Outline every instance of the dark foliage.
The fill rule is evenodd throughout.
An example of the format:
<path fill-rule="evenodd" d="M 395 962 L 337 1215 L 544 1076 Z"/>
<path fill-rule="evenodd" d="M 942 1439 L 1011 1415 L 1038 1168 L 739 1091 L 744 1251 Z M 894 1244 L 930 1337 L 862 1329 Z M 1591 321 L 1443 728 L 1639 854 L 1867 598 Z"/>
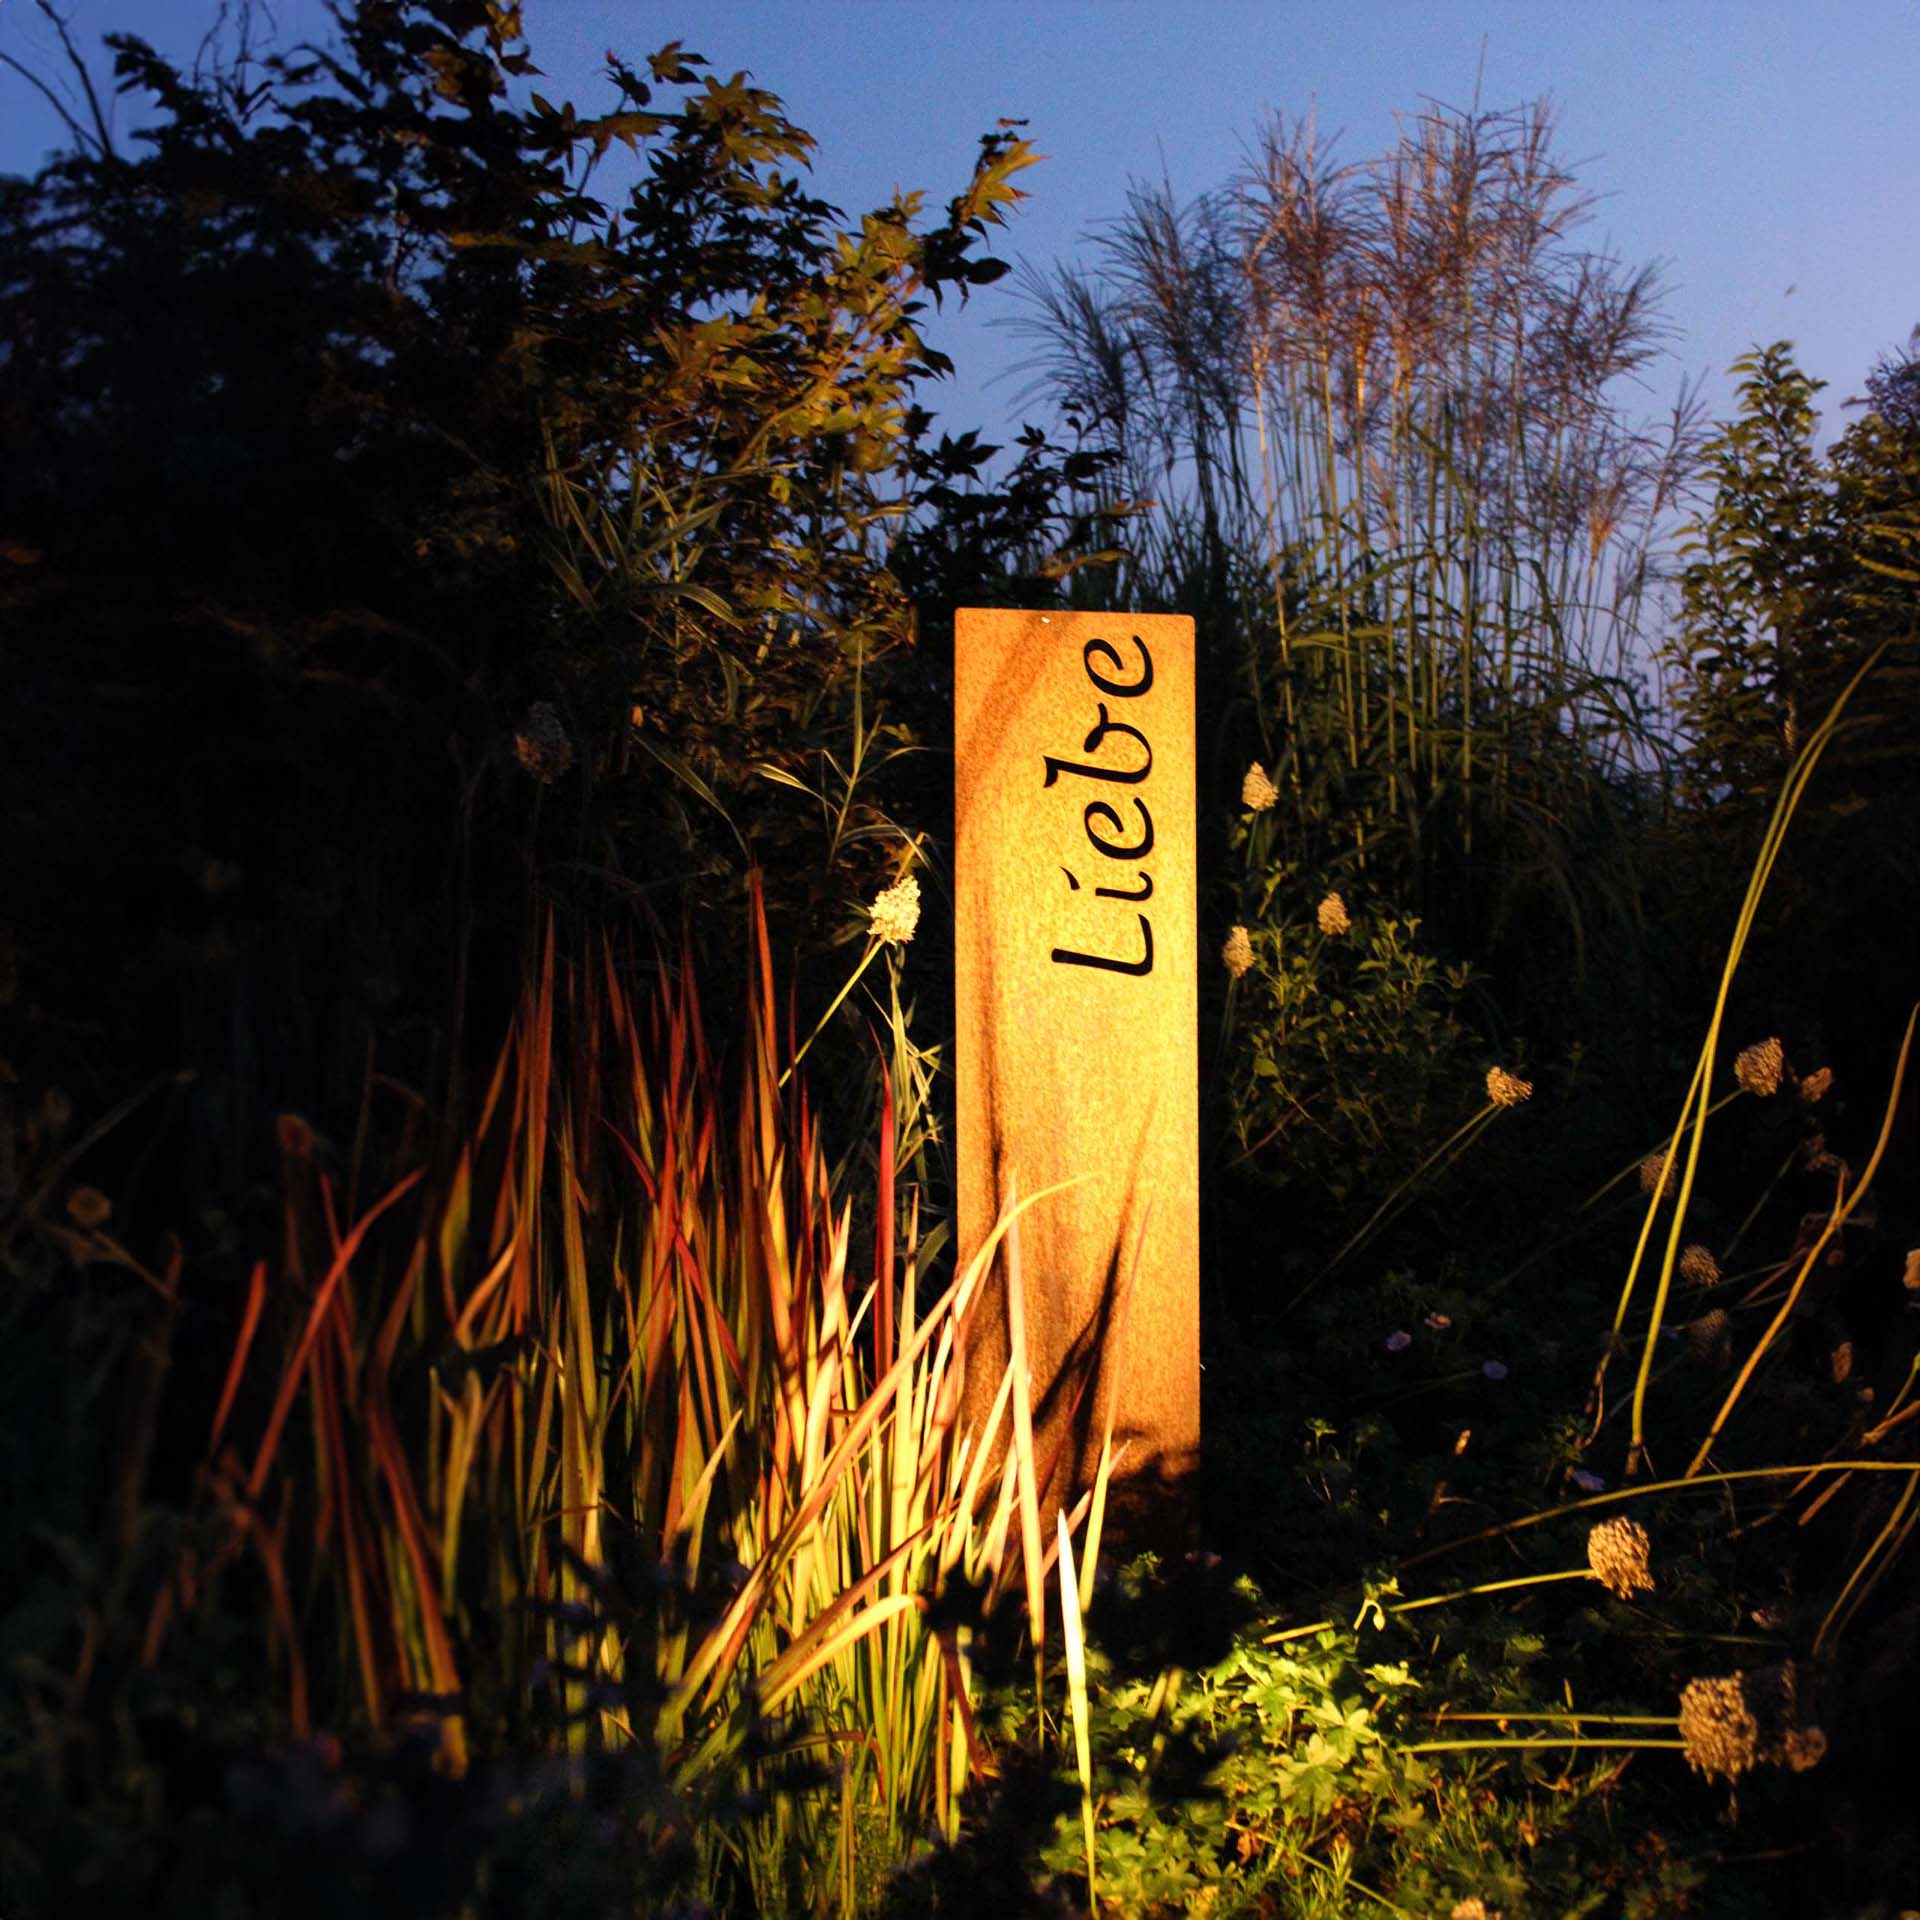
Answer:
<path fill-rule="evenodd" d="M 993 281 L 1003 268 L 979 250 L 1032 156 L 1009 125 L 985 138 L 974 178 L 930 221 L 915 194 L 850 224 L 802 184 L 811 144 L 771 95 L 673 45 L 638 67 L 610 56 L 605 112 L 547 102 L 512 6 L 371 0 L 338 12 L 336 43 L 177 71 L 133 37 L 111 39 L 117 85 L 155 109 L 125 154 L 77 126 L 74 150 L 0 196 L 0 612 L 9 633 L 9 698 L 0 725 L 6 909 L 20 1034 L 4 1047 L 97 1108 L 150 1073 L 193 1067 L 191 1190 L 240 1187 L 260 1118 L 288 1106 L 350 1116 L 371 1061 L 424 1091 L 456 1083 L 464 1035 L 497 1033 L 540 908 L 709 915 L 730 928 L 748 860 L 769 868 L 776 927 L 816 948 L 844 929 L 848 874 L 829 875 L 821 819 L 774 775 L 813 779 L 818 750 L 844 733 L 847 691 L 911 642 L 909 590 L 951 599 L 1044 533 L 1089 461 L 1031 442 L 1005 491 L 983 484 L 975 439 L 931 441 L 911 394 L 946 367 L 917 331 L 922 305 Z M 916 513 L 903 579 L 882 564 L 902 517 Z M 873 832 L 851 844 L 864 873 L 885 861 Z"/>

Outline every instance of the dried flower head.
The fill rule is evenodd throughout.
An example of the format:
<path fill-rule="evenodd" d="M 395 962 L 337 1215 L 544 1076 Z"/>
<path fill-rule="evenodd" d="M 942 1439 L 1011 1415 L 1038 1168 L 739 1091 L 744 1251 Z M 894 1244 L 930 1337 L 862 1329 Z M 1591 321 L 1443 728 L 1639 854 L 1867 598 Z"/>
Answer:
<path fill-rule="evenodd" d="M 1758 1757 L 1763 1761 L 1784 1765 L 1797 1773 L 1816 1765 L 1826 1751 L 1826 1736 L 1808 1715 L 1802 1671 L 1790 1660 L 1778 1665 L 1739 1675 L 1746 1704 L 1756 1723 Z"/>
<path fill-rule="evenodd" d="M 1243 806 L 1254 812 L 1266 811 L 1274 805 L 1278 797 L 1278 789 L 1261 766 L 1257 762 L 1250 764 L 1243 779 L 1241 798 Z"/>
<path fill-rule="evenodd" d="M 870 937 L 877 942 L 905 944 L 913 940 L 920 914 L 920 890 L 917 878 L 909 874 L 896 881 L 876 896 L 870 907 Z"/>
<path fill-rule="evenodd" d="M 1902 1279 L 1904 1289 L 1909 1292 L 1920 1292 L 1920 1246 L 1908 1251 L 1905 1257 Z"/>
<path fill-rule="evenodd" d="M 1674 1171 L 1667 1164 L 1664 1150 L 1655 1150 L 1644 1157 L 1639 1165 L 1638 1175 L 1640 1188 L 1643 1193 L 1655 1196 L 1658 1203 L 1671 1197 L 1674 1185 Z"/>
<path fill-rule="evenodd" d="M 1455 1903 L 1450 1913 L 1449 1920 L 1502 1920 L 1498 1911 L 1488 1909 L 1482 1897 L 1477 1895 L 1470 1895 Z"/>
<path fill-rule="evenodd" d="M 1736 1081 L 1741 1089 L 1759 1097 L 1768 1097 L 1778 1091 L 1785 1073 L 1786 1063 L 1782 1045 L 1778 1037 L 1769 1037 L 1742 1050 L 1737 1056 L 1734 1069 Z"/>
<path fill-rule="evenodd" d="M 1639 1524 L 1622 1516 L 1600 1522 L 1590 1530 L 1587 1543 L 1587 1556 L 1592 1576 L 1620 1599 L 1629 1599 L 1638 1591 L 1652 1591 L 1655 1584 L 1649 1569 L 1650 1543 L 1647 1533 Z"/>
<path fill-rule="evenodd" d="M 1808 1104 L 1817 1104 L 1830 1091 L 1833 1075 L 1830 1067 L 1822 1067 L 1800 1079 L 1797 1088 L 1800 1099 Z"/>
<path fill-rule="evenodd" d="M 102 1226 L 112 1215 L 112 1202 L 93 1186 L 81 1185 L 70 1190 L 66 1198 L 66 1207 L 69 1217 L 81 1228 L 91 1230 Z"/>
<path fill-rule="evenodd" d="M 1717 1776 L 1732 1782 L 1753 1766 L 1759 1758 L 1759 1727 L 1747 1701 L 1742 1675 L 1692 1679 L 1682 1692 L 1679 1709 L 1679 1729 L 1688 1766 L 1710 1781 Z"/>
<path fill-rule="evenodd" d="M 1488 1070 L 1485 1081 L 1487 1097 L 1492 1104 L 1502 1107 L 1513 1107 L 1529 1099 L 1533 1092 L 1533 1083 L 1515 1077 L 1496 1065 Z"/>
<path fill-rule="evenodd" d="M 1341 895 L 1337 892 L 1330 892 L 1320 903 L 1317 910 L 1317 923 L 1322 934 L 1330 936 L 1344 934 L 1350 931 L 1351 925 L 1349 914 Z"/>
<path fill-rule="evenodd" d="M 1722 1277 L 1718 1263 L 1711 1251 L 1704 1244 L 1694 1243 L 1684 1248 L 1679 1258 L 1678 1270 L 1681 1277 L 1690 1287 L 1705 1288 L 1716 1285 Z"/>
<path fill-rule="evenodd" d="M 1246 974 L 1255 963 L 1248 928 L 1237 924 L 1231 928 L 1221 951 L 1221 958 L 1231 976 L 1237 980 Z"/>
<path fill-rule="evenodd" d="M 551 702 L 537 700 L 529 707 L 526 718 L 514 738 L 515 755 L 521 767 L 543 784 L 550 784 L 565 774 L 574 764 L 574 748 Z"/>
<path fill-rule="evenodd" d="M 1731 1362 L 1731 1335 L 1729 1318 L 1725 1311 L 1717 1308 L 1710 1310 L 1690 1323 L 1685 1330 L 1694 1356 L 1715 1369 L 1722 1369 Z"/>

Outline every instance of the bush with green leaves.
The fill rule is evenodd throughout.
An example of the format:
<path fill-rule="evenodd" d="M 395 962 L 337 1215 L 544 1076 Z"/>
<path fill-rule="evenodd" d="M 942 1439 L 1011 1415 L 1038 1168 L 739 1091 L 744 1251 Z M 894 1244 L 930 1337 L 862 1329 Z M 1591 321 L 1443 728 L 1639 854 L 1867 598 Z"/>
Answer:
<path fill-rule="evenodd" d="M 1443 964 L 1419 946 L 1420 924 L 1328 894 L 1311 905 L 1296 886 L 1284 886 L 1245 936 L 1252 963 L 1233 985 L 1221 1036 L 1234 1160 L 1282 1186 L 1318 1195 L 1337 1209 L 1412 1170 L 1434 1135 L 1480 1103 L 1478 1075 L 1470 1064 L 1479 1046 L 1460 1015 L 1472 972 L 1465 963 Z"/>
<path fill-rule="evenodd" d="M 965 573 L 1047 527 L 1066 543 L 1088 457 L 1028 445 L 1003 498 L 972 435 L 934 440 L 922 398 L 948 364 L 920 332 L 928 303 L 966 297 L 1005 271 L 985 249 L 1034 154 L 1011 123 L 988 132 L 971 173 L 938 208 L 915 192 L 851 219 L 807 189 L 813 143 L 772 94 L 674 42 L 643 61 L 611 56 L 597 104 L 550 100 L 519 8 L 486 0 L 358 0 L 328 13 L 325 41 L 263 51 L 248 7 L 186 72 L 131 34 L 110 36 L 114 84 L 146 111 L 130 138 L 82 108 L 62 156 L 0 192 L 0 594 L 13 674 L 0 724 L 0 909 L 57 1076 L 110 1104 L 151 1072 L 197 1067 L 200 1168 L 234 1191 L 269 1174 L 260 1145 L 277 1110 L 316 1107 L 346 1125 L 359 1103 L 369 1052 L 416 1086 L 445 1088 L 510 1011 L 541 913 L 692 915 L 716 962 L 732 955 L 750 856 L 767 872 L 776 933 L 817 954 L 902 852 L 888 800 L 908 762 L 875 752 L 831 819 L 793 792 L 874 725 L 881 750 L 912 745 L 879 682 L 914 639 L 908 589 L 885 562 L 916 514 L 929 530 L 908 570 L 959 595 Z M 81 100 L 105 91 L 74 48 Z"/>
<path fill-rule="evenodd" d="M 1764 914 L 1753 997 L 1762 1021 L 1810 1020 L 1838 1067 L 1857 1078 L 1875 1065 L 1920 959 L 1915 916 L 1888 908 L 1920 891 L 1920 806 L 1911 713 L 1920 683 L 1920 427 L 1909 399 L 1920 360 L 1895 355 L 1868 381 L 1867 409 L 1823 451 L 1815 403 L 1823 385 L 1803 373 L 1788 342 L 1776 342 L 1737 361 L 1738 408 L 1707 445 L 1712 491 L 1692 526 L 1677 615 L 1663 663 L 1680 734 L 1681 811 L 1665 855 L 1693 894 L 1693 909 L 1724 919 L 1738 909 L 1738 882 L 1762 842 L 1774 793 L 1841 690 L 1877 648 L 1885 657 L 1853 697 L 1820 781 L 1803 803 Z"/>

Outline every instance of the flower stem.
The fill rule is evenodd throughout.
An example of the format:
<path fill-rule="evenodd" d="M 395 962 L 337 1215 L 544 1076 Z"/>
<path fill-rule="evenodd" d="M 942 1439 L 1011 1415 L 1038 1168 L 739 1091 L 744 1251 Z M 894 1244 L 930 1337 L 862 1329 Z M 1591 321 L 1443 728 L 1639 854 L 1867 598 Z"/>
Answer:
<path fill-rule="evenodd" d="M 1484 1126 L 1500 1108 L 1489 1101 L 1437 1147 L 1398 1185 L 1312 1279 L 1296 1292 L 1284 1310 L 1289 1312 L 1317 1285 L 1340 1266 L 1344 1260 L 1364 1242 L 1383 1219 L 1420 1180 L 1454 1149 L 1463 1149 L 1475 1129 Z"/>
<path fill-rule="evenodd" d="M 844 1002 L 884 943 L 869 938 L 867 949 L 861 961 L 780 1076 L 778 1086 L 783 1087 L 834 1014 Z"/>
<path fill-rule="evenodd" d="M 1694 1491 L 1751 1480 L 1843 1472 L 1913 1472 L 1920 1469 L 1920 1460 L 1851 1459 L 1792 1463 L 1775 1466 L 1720 1470 L 1613 1490 L 1511 1520 L 1409 1556 L 1397 1564 L 1400 1572 L 1449 1552 L 1579 1512 L 1663 1492 Z"/>
<path fill-rule="evenodd" d="M 1409 1754 L 1462 1751 L 1508 1750 L 1649 1749 L 1684 1750 L 1686 1743 L 1680 1739 L 1594 1738 L 1549 1736 L 1538 1738 L 1416 1742 L 1398 1749 Z"/>
<path fill-rule="evenodd" d="M 1577 1579 L 1586 1580 L 1595 1578 L 1590 1569 L 1583 1567 L 1510 1578 L 1478 1584 L 1446 1593 L 1397 1602 L 1386 1607 L 1385 1611 L 1396 1616 L 1479 1595 Z M 1275 1645 L 1306 1637 L 1334 1626 L 1335 1622 L 1329 1619 L 1287 1629 L 1264 1637 L 1262 1644 Z"/>

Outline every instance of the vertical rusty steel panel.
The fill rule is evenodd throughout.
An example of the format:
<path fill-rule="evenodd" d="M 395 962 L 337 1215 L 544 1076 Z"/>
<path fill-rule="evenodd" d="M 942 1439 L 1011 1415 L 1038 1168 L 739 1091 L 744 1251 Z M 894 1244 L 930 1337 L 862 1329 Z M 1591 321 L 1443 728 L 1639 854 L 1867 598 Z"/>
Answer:
<path fill-rule="evenodd" d="M 1197 1467 L 1199 1440 L 1197 903 L 1193 621 L 1185 617 L 961 610 L 955 633 L 956 818 L 955 893 L 959 1251 L 964 1260 L 984 1241 L 1013 1182 L 1022 1195 L 1083 1175 L 1084 1183 L 1039 1201 L 1020 1223 L 1038 1461 L 1060 1458 L 1049 1506 L 1091 1483 L 1110 1397 L 1130 1510 L 1141 1533 L 1182 1532 L 1170 1495 Z M 1003 1262 L 977 1318 L 968 1364 L 968 1407 L 983 1413 L 1007 1361 Z"/>

